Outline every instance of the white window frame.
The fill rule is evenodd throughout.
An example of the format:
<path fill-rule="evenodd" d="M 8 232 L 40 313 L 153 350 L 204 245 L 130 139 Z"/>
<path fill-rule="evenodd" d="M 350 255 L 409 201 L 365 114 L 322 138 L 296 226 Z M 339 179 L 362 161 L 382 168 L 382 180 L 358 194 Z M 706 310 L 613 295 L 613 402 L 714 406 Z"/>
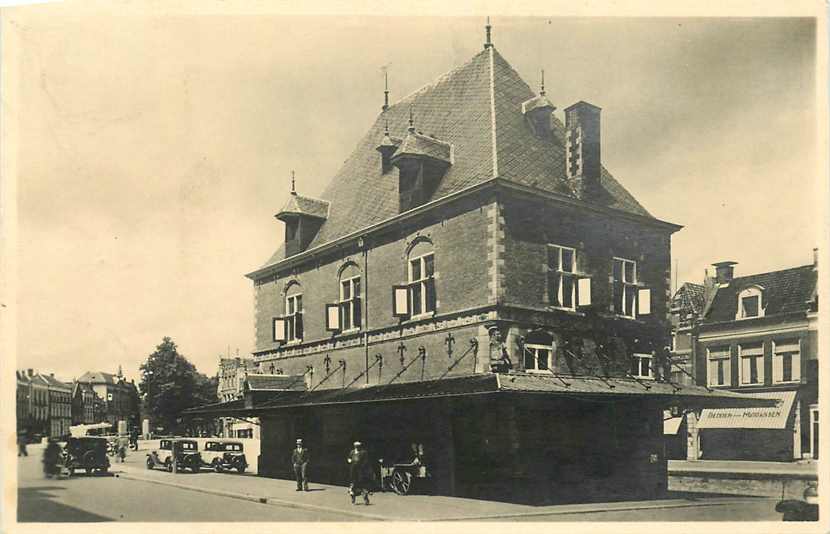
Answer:
<path fill-rule="evenodd" d="M 548 301 L 552 307 L 566 310 L 575 311 L 578 303 L 578 281 L 580 277 L 578 273 L 577 251 L 575 248 L 551 243 L 547 245 L 547 251 L 546 264 L 548 272 L 548 278 L 546 285 L 548 292 Z M 564 278 L 571 278 L 571 305 L 567 307 L 564 303 Z M 571 251 L 572 259 L 571 271 L 567 271 L 563 269 L 562 254 L 563 250 Z M 554 273 L 559 274 L 559 279 L 556 290 L 556 304 L 550 290 L 550 275 Z M 551 268 L 549 259 L 550 255 L 553 250 L 557 250 L 557 264 L 555 268 Z"/>
<path fill-rule="evenodd" d="M 738 299 L 738 303 L 736 316 L 736 320 L 751 319 L 762 317 L 764 317 L 764 308 L 763 289 L 758 286 L 750 286 L 739 292 Z M 744 298 L 751 298 L 756 296 L 758 299 L 758 311 L 757 315 L 746 315 L 743 304 Z"/>
<path fill-rule="evenodd" d="M 431 281 L 435 292 L 435 279 L 436 279 L 434 250 L 420 255 L 408 258 L 407 263 L 409 294 L 409 299 L 411 318 L 429 317 L 435 314 L 437 307 L 437 294 L 435 295 L 434 304 L 434 309 L 430 310 L 427 309 L 429 301 L 427 297 L 428 287 Z M 415 314 L 415 294 L 414 287 L 420 286 L 420 312 Z M 426 275 L 426 258 L 432 256 L 433 274 L 429 276 Z M 417 280 L 413 278 L 413 262 L 419 262 L 421 276 Z"/>
<path fill-rule="evenodd" d="M 711 387 L 731 387 L 731 346 L 725 346 L 707 347 L 707 385 Z M 724 383 L 721 384 L 716 382 L 717 376 L 717 372 L 712 372 L 712 364 L 716 364 L 720 361 L 724 362 Z M 713 349 L 726 349 L 725 353 L 719 350 L 713 352 Z"/>
<path fill-rule="evenodd" d="M 798 348 L 795 352 L 791 350 L 779 351 L 779 346 L 791 346 L 791 343 L 786 343 L 786 339 L 773 340 L 772 345 L 772 368 L 773 370 L 772 383 L 776 384 L 799 383 L 801 380 L 801 340 L 795 337 L 796 344 Z M 783 380 L 783 356 L 786 354 L 792 354 L 791 371 L 791 380 Z M 778 379 L 776 370 L 778 366 L 779 357 L 781 362 L 781 380 Z"/>
<path fill-rule="evenodd" d="M 361 319 L 360 324 L 355 324 L 354 315 L 355 317 L 355 310 L 361 306 L 362 291 L 361 276 L 357 275 L 351 277 L 341 279 L 339 284 L 340 298 L 339 302 L 340 306 L 340 316 L 342 333 L 346 333 L 361 330 L 363 317 L 362 309 L 358 310 Z M 346 315 L 342 312 L 347 305 L 349 309 L 349 320 L 347 324 L 346 320 Z M 361 292 L 361 296 L 355 297 L 355 280 Z M 345 292 L 344 287 L 346 284 L 349 288 L 349 298 L 344 297 Z"/>
<path fill-rule="evenodd" d="M 815 451 L 814 444 L 816 438 L 817 433 L 820 441 L 820 431 L 819 408 L 818 404 L 811 404 L 809 407 L 809 431 L 810 453 L 810 458 L 816 458 L 816 456 L 819 451 Z M 814 428 L 818 424 L 818 429 Z"/>
<path fill-rule="evenodd" d="M 536 344 L 525 344 L 523 349 L 527 352 L 532 352 L 534 356 L 533 360 L 534 362 L 534 368 L 532 369 L 525 367 L 525 372 L 532 373 L 551 374 L 553 371 L 555 343 L 550 345 Z M 540 369 L 538 364 L 539 360 L 538 355 L 538 350 L 544 350 L 548 351 L 547 369 Z M 523 354 L 523 364 L 525 363 L 527 354 Z"/>
<path fill-rule="evenodd" d="M 616 295 L 614 295 L 614 313 L 619 316 L 629 318 L 636 318 L 637 310 L 638 291 L 640 287 L 638 280 L 638 274 L 637 261 L 620 257 L 613 257 L 611 273 L 612 279 L 612 286 L 616 286 L 619 281 L 622 285 L 623 294 L 622 292 L 621 305 L 622 309 L 616 309 Z M 622 280 L 617 280 L 613 278 L 614 274 L 614 263 L 621 262 L 621 274 Z M 630 281 L 626 280 L 626 271 L 625 266 L 627 262 L 633 265 L 633 280 Z M 631 314 L 626 314 L 626 297 L 629 291 L 633 292 L 633 297 L 631 301 Z"/>
<path fill-rule="evenodd" d="M 285 313 L 284 318 L 286 321 L 286 344 L 298 343 L 302 342 L 302 336 L 298 337 L 296 334 L 297 316 L 302 321 L 303 310 L 304 310 L 302 303 L 302 292 L 286 295 L 285 300 Z M 299 310 L 297 306 L 297 298 L 300 302 Z M 290 304 L 293 300 L 293 306 Z M 289 312 L 290 311 L 293 307 L 293 311 Z"/>
<path fill-rule="evenodd" d="M 637 359 L 637 373 L 632 373 L 632 376 L 641 379 L 654 380 L 654 355 L 649 353 L 632 353 L 632 362 Z M 642 367 L 643 361 L 648 361 L 648 374 L 642 374 Z"/>
<path fill-rule="evenodd" d="M 744 355 L 744 352 L 748 346 L 756 346 L 758 342 L 745 343 L 738 346 L 738 387 L 761 386 L 765 384 L 764 353 L 764 343 L 760 341 L 761 349 L 761 354 Z M 758 382 L 744 382 L 744 359 L 748 360 L 751 358 L 757 359 L 756 365 Z"/>

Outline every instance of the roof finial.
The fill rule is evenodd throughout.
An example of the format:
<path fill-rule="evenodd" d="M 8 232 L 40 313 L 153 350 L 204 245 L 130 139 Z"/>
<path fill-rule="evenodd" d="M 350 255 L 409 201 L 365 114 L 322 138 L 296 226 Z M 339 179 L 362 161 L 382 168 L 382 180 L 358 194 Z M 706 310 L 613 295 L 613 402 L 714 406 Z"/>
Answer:
<path fill-rule="evenodd" d="M 295 182 L 295 174 L 294 170 L 291 170 L 291 193 L 292 195 L 296 195 Z"/>
<path fill-rule="evenodd" d="M 487 16 L 486 33 L 486 41 L 484 45 L 485 50 L 486 49 L 492 47 L 491 36 L 491 29 L 492 27 L 490 23 L 490 18 L 491 17 Z"/>
<path fill-rule="evenodd" d="M 545 94 L 544 74 L 544 69 L 541 69 L 541 86 L 540 95 L 544 96 Z"/>
<path fill-rule="evenodd" d="M 384 67 L 384 87 L 385 85 L 384 94 L 384 104 L 382 107 L 382 111 L 386 111 L 389 107 L 389 101 L 388 78 L 388 73 L 386 67 Z"/>
<path fill-rule="evenodd" d="M 413 113 L 413 107 L 414 106 L 410 105 L 409 112 L 409 126 L 408 130 L 411 132 L 415 132 L 414 122 Z"/>
<path fill-rule="evenodd" d="M 388 125 L 389 123 L 388 118 L 386 118 L 385 121 L 385 128 L 384 132 L 388 137 L 389 133 Z"/>

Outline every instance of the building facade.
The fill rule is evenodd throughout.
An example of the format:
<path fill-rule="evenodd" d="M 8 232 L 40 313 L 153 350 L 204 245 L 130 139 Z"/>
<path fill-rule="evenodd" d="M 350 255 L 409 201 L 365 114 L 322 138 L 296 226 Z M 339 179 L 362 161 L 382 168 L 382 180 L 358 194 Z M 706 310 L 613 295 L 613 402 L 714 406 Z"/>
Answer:
<path fill-rule="evenodd" d="M 72 423 L 72 386 L 55 378 L 54 374 L 39 374 L 39 376 L 47 383 L 49 402 L 49 413 L 48 422 L 49 436 L 58 438 L 68 436 L 70 433 L 69 428 Z"/>
<path fill-rule="evenodd" d="M 817 258 L 813 264 L 778 271 L 734 277 L 735 262 L 715 263 L 716 275 L 707 281 L 706 307 L 695 328 L 695 364 L 698 383 L 714 389 L 722 389 L 779 400 L 776 409 L 728 410 L 704 410 L 693 424 L 692 432 L 700 450 L 690 452 L 703 459 L 767 460 L 790 461 L 805 458 L 818 458 L 818 327 Z"/>
<path fill-rule="evenodd" d="M 255 290 L 256 361 L 265 372 L 291 377 L 286 390 L 247 405 L 239 400 L 189 412 L 255 414 L 262 423 L 260 475 L 291 478 L 288 455 L 296 438 L 303 438 L 312 451 L 311 480 L 338 483 L 347 478 L 342 456 L 356 438 L 365 443 L 374 460 L 408 461 L 412 443 L 423 445 L 436 493 L 540 502 L 658 496 L 665 493 L 667 465 L 663 449 L 663 409 L 682 403 L 735 398 L 669 382 L 670 237 L 679 227 L 652 217 L 600 163 L 600 108 L 581 101 L 565 109 L 562 121 L 542 88 L 535 94 L 489 41 L 483 51 L 461 66 L 393 106 L 386 99 L 380 115 L 319 200 L 298 194 L 293 185 L 289 201 L 275 216 L 284 223 L 284 243 L 264 265 L 248 275 Z"/>
<path fill-rule="evenodd" d="M 125 421 L 129 427 L 139 427 L 139 405 L 138 392 L 134 382 L 127 382 L 119 370 L 117 374 L 102 372 L 88 372 L 78 378 L 78 382 L 89 384 L 94 392 L 100 400 L 99 404 L 102 409 L 100 417 L 96 412 L 94 417 L 102 422 L 107 422 L 115 427 L 119 421 Z M 93 397 L 93 407 L 95 402 Z"/>
<path fill-rule="evenodd" d="M 100 400 L 90 383 L 86 383 L 75 381 L 73 385 L 72 402 L 72 425 L 85 424 L 92 424 L 100 422 L 104 414 L 100 407 Z M 96 408 L 99 408 L 99 412 L 96 418 Z"/>
<path fill-rule="evenodd" d="M 229 402 L 243 397 L 245 382 L 249 374 L 259 373 L 259 368 L 252 358 L 228 358 L 220 357 L 218 372 L 218 378 L 217 397 L 220 402 Z M 221 418 L 222 434 L 226 437 L 247 438 L 258 437 L 258 422 L 244 421 L 231 417 Z"/>

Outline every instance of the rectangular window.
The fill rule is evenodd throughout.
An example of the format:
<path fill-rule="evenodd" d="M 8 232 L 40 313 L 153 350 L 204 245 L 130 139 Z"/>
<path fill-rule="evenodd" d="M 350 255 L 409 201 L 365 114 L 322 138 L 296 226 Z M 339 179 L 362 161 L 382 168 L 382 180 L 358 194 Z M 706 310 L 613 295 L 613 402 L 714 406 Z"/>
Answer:
<path fill-rule="evenodd" d="M 549 371 L 552 366 L 552 346 L 536 345 L 525 345 L 525 358 L 524 367 L 526 371 Z"/>
<path fill-rule="evenodd" d="M 340 302 L 342 330 L 345 331 L 361 328 L 361 292 L 360 277 L 353 278 L 341 281 L 341 287 Z"/>
<path fill-rule="evenodd" d="M 752 344 L 747 344 L 739 346 L 739 358 L 740 364 L 739 368 L 740 382 L 741 385 L 756 385 L 764 383 L 763 343 L 754 343 Z"/>
<path fill-rule="evenodd" d="M 650 354 L 638 354 L 636 353 L 632 355 L 632 362 L 631 375 L 638 378 L 650 379 L 654 378 L 652 361 L 654 357 Z"/>
<path fill-rule="evenodd" d="M 708 386 L 727 386 L 731 385 L 731 368 L 730 364 L 731 354 L 731 350 L 729 346 L 724 346 L 720 347 L 713 347 L 708 349 Z"/>
<path fill-rule="evenodd" d="M 614 311 L 619 315 L 632 318 L 635 316 L 637 287 L 637 270 L 635 261 L 619 258 L 614 258 L 612 264 L 612 280 Z"/>
<path fill-rule="evenodd" d="M 789 340 L 778 340 L 774 342 L 773 365 L 773 382 L 778 383 L 800 381 L 800 344 L 798 339 L 791 339 Z"/>
<path fill-rule="evenodd" d="M 756 295 L 752 296 L 748 296 L 741 299 L 742 311 L 742 317 L 754 317 L 758 316 L 759 312 L 759 297 Z"/>
<path fill-rule="evenodd" d="M 553 306 L 571 309 L 575 309 L 577 301 L 576 249 L 555 245 L 548 245 L 548 295 L 549 303 Z"/>
<path fill-rule="evenodd" d="M 303 337 L 303 327 L 302 314 L 303 310 L 302 303 L 302 294 L 288 296 L 286 299 L 286 314 L 285 318 L 286 324 L 286 337 L 288 342 L 297 341 L 301 341 Z"/>
<path fill-rule="evenodd" d="M 409 265 L 409 279 L 410 297 L 412 316 L 416 316 L 434 312 L 436 308 L 435 275 L 434 268 L 434 255 L 431 253 L 410 260 Z"/>

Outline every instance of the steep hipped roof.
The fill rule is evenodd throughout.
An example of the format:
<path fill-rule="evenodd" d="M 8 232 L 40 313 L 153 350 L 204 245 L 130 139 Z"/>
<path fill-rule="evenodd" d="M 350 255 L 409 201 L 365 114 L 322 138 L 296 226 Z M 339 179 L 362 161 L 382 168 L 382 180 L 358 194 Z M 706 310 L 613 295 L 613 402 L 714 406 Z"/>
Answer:
<path fill-rule="evenodd" d="M 761 286 L 763 290 L 763 298 L 764 316 L 769 316 L 775 314 L 793 312 L 805 312 L 810 309 L 817 282 L 817 273 L 812 264 L 794 268 L 734 278 L 727 286 L 719 286 L 703 323 L 711 323 L 735 320 L 738 308 L 738 294 L 749 286 Z"/>
<path fill-rule="evenodd" d="M 671 303 L 672 312 L 679 313 L 682 318 L 690 314 L 700 314 L 703 309 L 705 301 L 705 291 L 703 285 L 686 282 L 677 291 L 673 297 Z"/>
<path fill-rule="evenodd" d="M 550 192 L 576 197 L 574 189 L 566 176 L 564 160 L 564 125 L 553 117 L 553 139 L 543 139 L 532 132 L 522 112 L 522 105 L 536 95 L 499 53 L 491 46 L 476 55 L 471 60 L 395 104 L 379 116 L 321 196 L 330 202 L 328 217 L 308 248 L 313 248 L 398 215 L 398 193 L 395 173 L 383 174 L 376 149 L 384 137 L 384 127 L 388 121 L 390 136 L 403 139 L 407 136 L 410 107 L 414 112 L 414 122 L 417 130 L 453 146 L 453 162 L 437 187 L 432 199 L 437 199 L 497 177 Z M 651 216 L 603 167 L 600 180 L 607 206 L 645 217 Z M 261 268 L 276 264 L 286 258 L 282 246 Z"/>

